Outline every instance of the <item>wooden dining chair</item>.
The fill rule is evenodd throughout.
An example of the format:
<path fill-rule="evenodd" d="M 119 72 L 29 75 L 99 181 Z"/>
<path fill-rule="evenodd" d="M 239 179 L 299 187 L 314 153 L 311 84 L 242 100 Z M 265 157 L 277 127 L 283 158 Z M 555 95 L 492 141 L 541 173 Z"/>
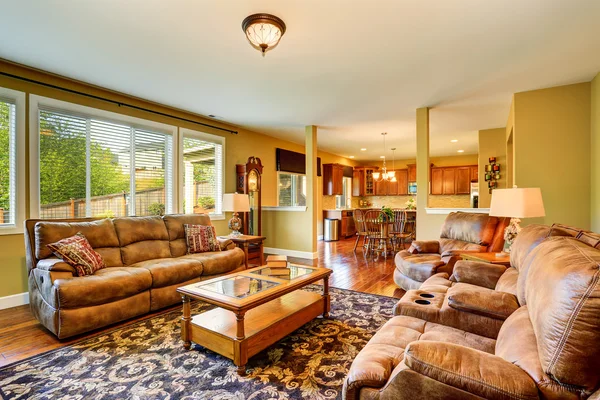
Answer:
<path fill-rule="evenodd" d="M 378 256 L 382 253 L 387 256 L 389 238 L 389 234 L 382 234 L 382 227 L 386 216 L 381 210 L 370 210 L 365 213 L 364 219 L 365 229 L 367 233 L 367 254 L 374 254 Z"/>
<path fill-rule="evenodd" d="M 367 247 L 368 243 L 368 239 L 367 232 L 365 226 L 364 219 L 365 211 L 358 209 L 353 210 L 353 217 L 356 231 L 356 240 L 353 251 L 355 252 L 361 237 L 363 238 L 363 243 L 362 245 L 363 249 Z"/>
<path fill-rule="evenodd" d="M 396 252 L 403 249 L 405 244 L 406 240 L 412 238 L 413 232 L 407 230 L 409 223 L 406 211 L 402 209 L 393 209 L 394 219 L 393 226 L 389 234 L 391 239 L 394 252 Z"/>

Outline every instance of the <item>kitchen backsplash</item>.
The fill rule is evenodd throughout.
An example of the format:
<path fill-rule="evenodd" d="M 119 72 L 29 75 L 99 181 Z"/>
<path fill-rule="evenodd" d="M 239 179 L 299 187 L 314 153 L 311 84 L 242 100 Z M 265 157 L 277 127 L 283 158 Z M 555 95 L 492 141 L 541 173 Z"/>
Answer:
<path fill-rule="evenodd" d="M 416 196 L 407 196 L 376 196 L 352 197 L 352 201 L 351 208 L 379 208 L 385 205 L 386 206 L 392 208 L 406 208 L 406 202 L 412 198 L 416 200 Z M 435 196 L 429 196 L 429 207 L 436 208 L 470 208 L 470 195 L 437 195 Z M 322 209 L 336 209 L 336 203 L 335 196 L 322 196 Z M 371 203 L 370 207 L 358 205 L 360 200 L 367 201 Z"/>
<path fill-rule="evenodd" d="M 429 208 L 470 208 L 470 195 L 437 195 L 433 196 L 429 196 Z"/>

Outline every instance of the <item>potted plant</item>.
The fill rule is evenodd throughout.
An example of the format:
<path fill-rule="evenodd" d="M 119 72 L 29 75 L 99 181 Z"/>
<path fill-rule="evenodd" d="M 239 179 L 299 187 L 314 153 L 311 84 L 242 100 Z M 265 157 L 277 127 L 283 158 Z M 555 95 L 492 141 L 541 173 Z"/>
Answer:
<path fill-rule="evenodd" d="M 380 215 L 380 220 L 382 222 L 394 222 L 394 214 L 392 209 L 384 205 L 381 209 L 383 215 Z M 381 217 L 382 218 L 384 219 L 381 220 Z"/>
<path fill-rule="evenodd" d="M 416 208 L 416 202 L 414 198 L 410 198 L 405 204 L 405 208 L 408 210 L 415 210 Z"/>

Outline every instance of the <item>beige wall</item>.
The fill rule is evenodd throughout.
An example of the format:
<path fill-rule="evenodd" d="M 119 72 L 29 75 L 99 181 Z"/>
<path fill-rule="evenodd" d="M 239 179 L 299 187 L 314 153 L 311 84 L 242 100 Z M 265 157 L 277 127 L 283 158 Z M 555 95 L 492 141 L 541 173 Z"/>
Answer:
<path fill-rule="evenodd" d="M 594 79 L 591 84 L 591 229 L 596 232 L 600 232 L 600 72 Z"/>
<path fill-rule="evenodd" d="M 0 60 L 0 69 L 12 74 L 70 89 L 162 112 L 171 115 L 239 131 L 236 135 L 172 118 L 116 105 L 111 103 L 6 77 L 0 77 L 0 86 L 32 94 L 48 97 L 131 116 L 205 132 L 226 138 L 225 158 L 225 193 L 235 192 L 235 164 L 245 164 L 249 156 L 258 156 L 264 165 L 262 180 L 262 205 L 277 205 L 277 175 L 275 161 L 275 148 L 281 148 L 304 153 L 304 144 L 290 142 L 216 121 L 206 119 L 201 116 L 121 94 L 87 84 L 5 62 Z M 266 246 L 302 251 L 310 251 L 312 247 L 308 239 L 313 236 L 304 230 L 310 228 L 307 212 L 265 212 L 263 219 L 263 235 L 267 236 Z M 0 297 L 27 292 L 27 276 L 25 266 L 24 235 L 0 235 L 0 266 L 2 270 L 0 285 Z M 324 163 L 337 162 L 348 165 L 357 165 L 354 161 L 333 154 L 318 152 Z M 213 221 L 218 234 L 228 234 L 227 222 L 230 217 L 229 212 L 224 220 Z M 29 194 L 27 190 L 26 196 L 27 216 L 29 216 Z"/>
<path fill-rule="evenodd" d="M 500 164 L 500 178 L 498 181 L 498 188 L 506 188 L 507 167 L 506 158 L 506 128 L 497 128 L 495 129 L 479 130 L 479 168 L 478 172 L 479 178 L 479 208 L 490 208 L 491 196 L 485 180 L 485 165 L 489 164 L 489 157 L 496 157 L 497 163 Z"/>
<path fill-rule="evenodd" d="M 541 187 L 547 217 L 527 220 L 523 223 L 532 223 L 536 222 L 550 224 L 557 222 L 572 225 L 586 229 L 590 229 L 591 167 L 590 139 L 591 123 L 591 83 L 582 83 L 514 94 L 514 183 L 519 187 Z"/>

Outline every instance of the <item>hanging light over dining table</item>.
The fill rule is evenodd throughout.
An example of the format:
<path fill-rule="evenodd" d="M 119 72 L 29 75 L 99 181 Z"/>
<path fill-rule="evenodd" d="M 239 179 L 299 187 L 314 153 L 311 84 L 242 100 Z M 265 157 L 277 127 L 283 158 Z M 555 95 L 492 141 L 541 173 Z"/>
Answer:
<path fill-rule="evenodd" d="M 286 30 L 286 25 L 281 19 L 273 15 L 264 13 L 258 13 L 249 16 L 244 19 L 242 23 L 242 28 L 245 33 L 248 40 L 251 45 L 262 53 L 263 57 L 265 56 L 266 52 L 271 50 L 276 47 L 284 34 Z"/>

